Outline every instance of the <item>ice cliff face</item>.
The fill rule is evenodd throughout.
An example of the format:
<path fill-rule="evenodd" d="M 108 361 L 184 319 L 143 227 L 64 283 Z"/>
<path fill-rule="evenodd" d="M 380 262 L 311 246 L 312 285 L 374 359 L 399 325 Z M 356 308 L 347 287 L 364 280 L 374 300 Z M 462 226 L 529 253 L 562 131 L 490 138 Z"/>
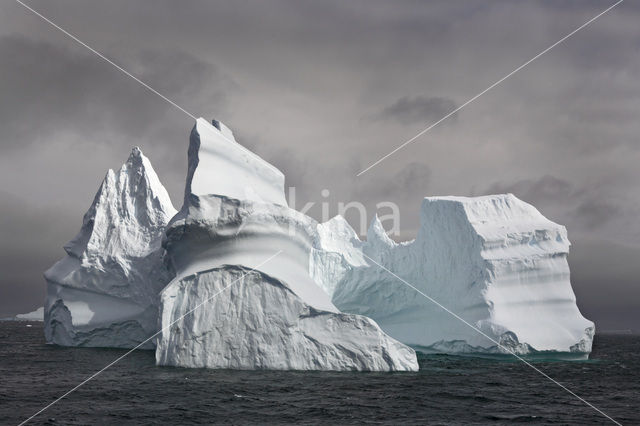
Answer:
<path fill-rule="evenodd" d="M 272 166 L 222 135 L 223 131 L 199 118 L 190 137 L 189 164 L 184 205 L 167 227 L 164 247 L 176 277 L 162 293 L 161 333 L 156 352 L 158 364 L 190 367 L 358 370 L 418 370 L 414 351 L 384 334 L 374 321 L 357 315 L 340 313 L 328 296 L 309 276 L 310 253 L 318 238 L 318 222 L 285 206 L 282 174 Z M 192 312 L 202 300 L 218 292 L 215 299 Z M 224 151 L 226 156 L 213 155 L 204 163 L 208 153 Z M 219 291 L 235 279 L 240 280 L 224 291 Z"/>
<path fill-rule="evenodd" d="M 585 319 L 578 310 L 570 282 L 567 256 L 570 244 L 564 227 L 549 221 L 532 206 L 509 194 L 471 198 L 459 197 L 430 197 L 424 199 L 421 211 L 421 226 L 415 241 L 398 244 L 388 238 L 377 218 L 370 227 L 366 243 L 347 231 L 349 244 L 327 251 L 317 251 L 310 266 L 310 273 L 332 297 L 334 304 L 343 311 L 370 316 L 390 335 L 405 343 L 426 351 L 463 352 L 505 352 L 495 344 L 404 284 L 362 254 L 367 256 L 407 281 L 505 346 L 521 354 L 542 351 L 566 352 L 581 357 L 590 352 L 594 329 L 593 323 Z"/>
<path fill-rule="evenodd" d="M 288 284 L 262 272 L 239 266 L 225 266 L 202 271 L 173 282 L 162 292 L 162 324 L 176 323 L 159 340 L 156 355 L 158 365 L 239 369 L 329 370 L 386 371 L 418 370 L 415 351 L 384 334 L 373 320 L 363 316 L 317 309 Z M 205 301 L 203 307 L 181 318 L 188 310 Z"/>
<path fill-rule="evenodd" d="M 45 272 L 47 295 L 45 306 L 45 335 L 48 342 L 69 346 L 133 347 L 143 341 L 157 330 L 159 292 L 173 277 L 163 264 L 161 242 L 166 224 L 176 211 L 149 161 L 138 148 L 134 148 L 127 161 L 118 172 L 109 170 L 84 218 L 82 228 L 76 237 L 65 246 L 67 256 Z M 150 342 L 146 347 L 154 346 Z"/>

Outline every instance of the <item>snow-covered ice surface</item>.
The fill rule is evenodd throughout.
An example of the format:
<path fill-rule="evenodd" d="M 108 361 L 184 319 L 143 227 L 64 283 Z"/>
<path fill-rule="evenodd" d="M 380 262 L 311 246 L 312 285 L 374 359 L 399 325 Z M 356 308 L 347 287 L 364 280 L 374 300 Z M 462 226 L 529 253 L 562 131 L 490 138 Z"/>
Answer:
<path fill-rule="evenodd" d="M 47 296 L 45 304 L 45 334 L 47 342 L 67 346 L 132 347 L 145 340 L 157 330 L 159 293 L 173 276 L 163 264 L 161 242 L 166 224 L 176 211 L 149 161 L 138 148 L 134 148 L 127 161 L 118 172 L 109 170 L 83 220 L 82 228 L 76 237 L 65 246 L 66 256 L 44 273 L 47 284 Z M 150 342 L 144 346 L 151 349 L 154 343 Z"/>
<path fill-rule="evenodd" d="M 40 307 L 33 311 L 28 313 L 20 314 L 16 315 L 15 318 L 16 320 L 25 321 L 43 321 L 44 319 L 44 307 Z"/>
<path fill-rule="evenodd" d="M 416 370 L 417 363 L 414 351 L 384 334 L 374 321 L 357 315 L 342 314 L 332 303 L 329 296 L 309 275 L 310 254 L 318 239 L 318 223 L 301 213 L 287 207 L 279 171 L 256 156 L 246 156 L 244 149 L 236 151 L 236 142 L 223 138 L 220 130 L 199 118 L 190 139 L 189 164 L 184 205 L 167 227 L 164 243 L 168 261 L 177 275 L 162 293 L 161 334 L 156 352 L 158 364 L 194 367 L 357 370 Z M 203 299 L 221 289 L 241 270 L 258 269 L 179 322 L 180 326 L 168 326 L 174 321 L 194 309 Z M 204 162 L 205 154 L 224 149 L 223 143 L 227 144 L 228 157 Z M 274 185 L 260 186 L 256 182 L 268 183 L 273 176 L 278 177 Z M 229 169 L 241 163 L 243 171 Z M 250 170 L 246 177 L 234 175 Z M 233 166 L 219 164 L 228 160 Z M 205 166 L 209 167 L 204 173 L 199 170 Z"/>
<path fill-rule="evenodd" d="M 358 313 L 373 318 L 389 335 L 420 350 L 456 353 L 504 353 L 503 349 L 430 301 L 366 258 L 363 253 L 425 293 L 503 345 L 520 354 L 532 354 L 543 351 L 567 353 L 576 358 L 586 357 L 590 351 L 595 325 L 580 314 L 570 282 L 567 256 L 570 244 L 564 227 L 548 220 L 535 208 L 510 194 L 469 198 L 463 197 L 429 197 L 424 199 L 421 209 L 421 227 L 415 240 L 396 244 L 386 234 L 377 217 L 369 229 L 366 242 L 362 242 L 337 219 L 343 242 L 339 247 L 324 245 L 327 250 L 316 251 L 310 266 L 311 275 L 330 294 L 335 305 L 344 312 Z"/>

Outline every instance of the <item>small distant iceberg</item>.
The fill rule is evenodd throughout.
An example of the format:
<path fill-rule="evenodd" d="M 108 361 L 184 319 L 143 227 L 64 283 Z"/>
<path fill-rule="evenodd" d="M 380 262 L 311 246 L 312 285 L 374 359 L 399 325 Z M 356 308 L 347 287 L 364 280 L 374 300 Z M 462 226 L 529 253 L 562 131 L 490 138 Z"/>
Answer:
<path fill-rule="evenodd" d="M 15 320 L 22 321 L 44 321 L 44 307 L 39 307 L 34 311 L 27 313 L 19 314 L 15 316 Z"/>

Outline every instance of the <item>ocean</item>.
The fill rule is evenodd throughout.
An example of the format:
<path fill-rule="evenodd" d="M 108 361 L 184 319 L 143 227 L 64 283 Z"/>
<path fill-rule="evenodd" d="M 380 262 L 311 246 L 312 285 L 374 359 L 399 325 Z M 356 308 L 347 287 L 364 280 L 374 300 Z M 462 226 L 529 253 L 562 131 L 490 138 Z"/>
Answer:
<path fill-rule="evenodd" d="M 297 424 L 503 424 L 519 423 L 540 424 L 609 424 L 607 419 L 520 361 L 436 355 L 420 356 L 420 372 L 410 373 L 301 372 L 211 370 L 155 367 L 153 351 L 136 351 L 32 420 L 32 424 L 84 425 L 89 424 Z M 84 348 L 62 348 L 45 344 L 41 322 L 0 321 L 0 424 L 18 424 L 67 391 L 127 351 L 124 350 Z M 535 366 L 563 384 L 622 424 L 640 424 L 640 336 L 596 334 L 591 360 L 578 362 L 536 361 Z"/>

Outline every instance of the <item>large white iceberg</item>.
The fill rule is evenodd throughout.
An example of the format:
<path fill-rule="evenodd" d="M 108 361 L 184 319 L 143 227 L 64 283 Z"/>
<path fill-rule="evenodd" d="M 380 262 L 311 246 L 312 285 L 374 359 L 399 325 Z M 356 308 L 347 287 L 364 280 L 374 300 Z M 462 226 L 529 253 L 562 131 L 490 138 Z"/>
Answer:
<path fill-rule="evenodd" d="M 343 217 L 337 216 L 324 224 L 288 207 L 284 194 L 284 176 L 279 170 L 236 142 L 232 132 L 220 122 L 198 119 L 191 132 L 183 207 L 177 213 L 147 158 L 136 148 L 118 173 L 109 170 L 86 216 L 80 233 L 65 248 L 68 256 L 46 271 L 45 333 L 48 342 L 74 346 L 134 347 L 145 341 L 144 348 L 156 348 L 156 363 L 183 367 L 402 371 L 418 369 L 414 350 L 456 353 L 565 353 L 575 358 L 586 357 L 590 350 L 595 326 L 579 313 L 569 279 L 568 255 L 569 245 L 565 228 L 546 219 L 533 207 L 510 194 L 479 197 L 425 197 L 421 209 L 421 226 L 415 240 L 398 244 L 390 239 L 376 217 L 363 242 Z"/>
<path fill-rule="evenodd" d="M 565 228 L 547 219 L 535 208 L 510 194 L 469 198 L 463 197 L 429 197 L 424 199 L 421 210 L 421 225 L 415 241 L 395 243 L 386 235 L 377 217 L 372 224 L 364 243 L 350 230 L 343 231 L 350 242 L 328 252 L 316 251 L 310 270 L 311 274 L 332 297 L 334 304 L 343 311 L 357 313 L 371 317 L 392 337 L 423 351 L 482 353 L 506 353 L 532 354 L 543 351 L 564 352 L 576 358 L 586 357 L 591 350 L 595 325 L 580 314 L 570 282 L 567 256 L 570 245 Z M 493 341 L 479 333 L 392 275 L 389 270 L 491 337 Z"/>
<path fill-rule="evenodd" d="M 282 174 L 257 156 L 250 157 L 228 134 L 199 118 L 192 132 L 189 151 L 189 166 L 184 205 L 167 227 L 164 244 L 169 262 L 177 276 L 162 292 L 160 337 L 156 349 L 157 364 L 189 367 L 348 370 L 418 370 L 415 351 L 384 334 L 373 320 L 358 315 L 341 313 L 332 303 L 328 295 L 309 275 L 310 254 L 317 237 L 318 222 L 286 206 Z M 223 165 L 217 157 L 202 161 L 209 153 L 221 150 L 220 144 L 226 144 L 225 159 L 234 166 Z M 228 175 L 230 167 L 237 168 L 240 178 Z M 215 161 L 215 166 L 203 173 L 199 169 Z"/>
<path fill-rule="evenodd" d="M 134 148 L 128 159 L 118 172 L 109 170 L 84 218 L 82 227 L 77 236 L 64 247 L 68 255 L 46 271 L 47 293 L 45 304 L 45 337 L 48 342 L 66 346 L 135 347 L 157 331 L 159 293 L 173 276 L 163 264 L 161 243 L 166 225 L 176 211 L 149 161 L 138 148 Z M 150 341 L 143 347 L 152 348 L 154 343 Z"/>

